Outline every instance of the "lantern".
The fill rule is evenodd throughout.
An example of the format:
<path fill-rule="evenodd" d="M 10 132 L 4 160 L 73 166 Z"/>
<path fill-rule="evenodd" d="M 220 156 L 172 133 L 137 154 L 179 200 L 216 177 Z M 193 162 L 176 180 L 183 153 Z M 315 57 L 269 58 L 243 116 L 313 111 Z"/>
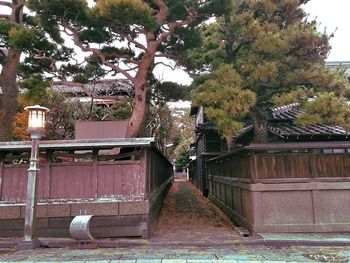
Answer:
<path fill-rule="evenodd" d="M 46 114 L 50 110 L 48 108 L 40 106 L 41 105 L 37 105 L 33 106 L 29 106 L 24 108 L 29 112 L 28 123 L 28 127 L 27 132 L 31 134 L 31 137 L 38 137 L 40 138 L 44 133 L 45 132 Z"/>
<path fill-rule="evenodd" d="M 37 189 L 37 177 L 39 170 L 39 141 L 45 130 L 46 113 L 50 110 L 46 108 L 38 105 L 33 106 L 29 106 L 25 108 L 29 113 L 28 123 L 28 127 L 27 131 L 30 133 L 32 141 L 30 163 L 28 171 L 27 184 L 27 192 L 26 203 L 25 216 L 24 237 L 22 241 L 18 243 L 17 248 L 19 250 L 32 249 L 40 247 L 40 242 L 35 236 L 36 207 L 37 205 L 36 195 Z"/>

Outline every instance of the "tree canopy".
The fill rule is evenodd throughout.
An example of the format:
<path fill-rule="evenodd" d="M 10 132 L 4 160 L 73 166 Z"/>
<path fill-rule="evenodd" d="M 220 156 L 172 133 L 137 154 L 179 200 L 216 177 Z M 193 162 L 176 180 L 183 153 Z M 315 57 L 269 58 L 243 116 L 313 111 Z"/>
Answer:
<path fill-rule="evenodd" d="M 14 14 L 21 14 L 21 18 L 16 21 L 7 20 L 12 17 L 3 15 L 0 21 L 0 33 L 6 49 L 13 47 L 19 52 L 16 61 L 6 55 L 4 60 L 11 60 L 13 66 L 10 71 L 13 76 L 11 87 L 4 81 L 1 85 L 3 91 L 2 98 L 9 96 L 5 91 L 9 90 L 13 93 L 12 97 L 16 97 L 18 91 L 15 79 L 19 76 L 24 79 L 39 75 L 45 80 L 58 81 L 67 85 L 79 85 L 83 88 L 86 83 L 103 78 L 127 79 L 134 88 L 134 96 L 132 100 L 132 113 L 128 130 L 128 136 L 133 137 L 138 135 L 142 129 L 145 121 L 149 104 L 150 92 L 154 79 L 152 75 L 153 69 L 163 63 L 160 59 L 165 57 L 177 60 L 188 49 L 199 45 L 199 33 L 194 29 L 196 25 L 206 19 L 223 11 L 228 0 L 193 1 L 159 0 L 100 0 L 90 6 L 86 0 L 31 0 L 25 1 L 13 0 L 12 3 L 0 5 L 12 5 Z M 13 118 L 14 112 L 5 111 L 4 106 L 0 103 L 0 112 L 6 112 L 7 119 L 2 125 L 8 125 Z M 23 15 L 23 8 L 25 4 L 33 13 Z M 19 58 L 23 51 L 27 52 L 23 62 L 19 64 Z M 75 55 L 76 51 L 84 54 L 83 60 Z M 69 41 L 75 46 L 69 45 Z"/>
<path fill-rule="evenodd" d="M 18 90 L 17 81 L 21 76 L 20 67 L 19 67 L 21 55 L 25 54 L 33 60 L 37 60 L 37 65 L 44 62 L 40 59 L 43 55 L 47 57 L 59 57 L 63 59 L 62 50 L 58 50 L 53 42 L 48 41 L 42 26 L 38 25 L 32 16 L 23 14 L 23 8 L 27 1 L 13 0 L 10 2 L 0 1 L 1 11 L 8 9 L 8 14 L 0 12 L 0 63 L 1 67 L 0 76 L 0 140 L 8 140 L 11 138 L 12 124 L 17 108 L 17 100 Z"/>
<path fill-rule="evenodd" d="M 223 17 L 210 24 L 203 27 L 201 33 L 203 41 L 202 49 L 192 49 L 184 62 L 190 70 L 201 75 L 198 89 L 194 93 L 194 102 L 206 106 L 208 115 L 217 125 L 220 132 L 227 137 L 229 133 L 233 134 L 242 123 L 243 115 L 247 114 L 254 124 L 254 141 L 259 142 L 267 141 L 267 114 L 266 109 L 278 101 L 285 100 L 285 96 L 293 97 L 291 94 L 302 91 L 307 95 L 304 100 L 312 96 L 322 96 L 322 92 L 331 93 L 336 97 L 342 97 L 347 84 L 326 68 L 324 62 L 330 50 L 329 41 L 330 36 L 325 33 L 317 31 L 317 21 L 308 21 L 301 5 L 308 1 L 291 0 L 267 1 L 242 0 L 234 1 Z M 238 90 L 239 95 L 254 93 L 254 99 L 236 101 L 236 109 L 228 107 L 222 108 L 227 102 L 229 96 Z M 238 80 L 229 89 L 221 83 L 223 78 L 234 78 Z M 228 66 L 231 70 L 213 83 L 213 77 L 220 75 L 223 67 Z M 316 121 L 330 123 L 330 118 L 320 118 Z M 207 93 L 214 99 L 209 99 L 202 95 Z M 332 119 L 332 123 L 338 122 L 340 118 L 338 113 L 337 121 Z M 294 96 L 294 101 L 303 98 Z M 307 123 L 305 114 L 303 124 Z M 209 73 L 207 77 L 202 76 Z"/>

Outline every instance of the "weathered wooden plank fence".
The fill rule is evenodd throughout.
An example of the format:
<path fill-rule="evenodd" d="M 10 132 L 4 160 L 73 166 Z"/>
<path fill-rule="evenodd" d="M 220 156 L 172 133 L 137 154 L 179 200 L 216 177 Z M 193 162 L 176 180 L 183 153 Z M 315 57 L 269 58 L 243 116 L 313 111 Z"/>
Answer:
<path fill-rule="evenodd" d="M 173 171 L 171 163 L 159 152 L 152 146 L 153 138 L 140 138 L 138 139 L 113 139 L 91 140 L 55 141 L 45 141 L 40 144 L 40 158 L 37 194 L 38 202 L 37 216 L 38 220 L 38 233 L 43 236 L 51 235 L 67 236 L 69 223 L 72 217 L 80 213 L 94 214 L 96 219 L 91 221 L 92 233 L 96 236 L 148 236 L 154 219 L 159 209 L 161 200 L 172 180 Z M 30 142 L 13 142 L 9 143 L 0 143 L 0 236 L 18 235 L 22 234 L 27 181 L 27 174 Z M 125 153 L 115 154 L 115 150 L 120 148 L 127 149 Z"/>
<path fill-rule="evenodd" d="M 236 151 L 212 159 L 207 162 L 207 176 L 209 197 L 237 222 L 255 232 L 343 232 L 350 231 L 350 142 L 326 142 L 322 143 L 295 143 L 273 144 L 253 144 Z"/>

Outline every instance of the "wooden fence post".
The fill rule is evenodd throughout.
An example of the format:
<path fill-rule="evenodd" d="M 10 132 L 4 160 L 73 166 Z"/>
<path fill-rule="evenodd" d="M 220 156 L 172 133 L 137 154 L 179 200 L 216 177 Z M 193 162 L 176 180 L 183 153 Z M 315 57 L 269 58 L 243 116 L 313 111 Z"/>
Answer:
<path fill-rule="evenodd" d="M 249 179 L 256 180 L 254 179 L 258 179 L 258 173 L 257 160 L 257 156 L 255 152 L 251 151 L 250 152 L 250 163 L 251 167 L 250 171 L 251 173 L 249 177 Z"/>
<path fill-rule="evenodd" d="M 91 174 L 92 178 L 92 190 L 94 197 L 98 198 L 98 149 L 93 149 L 92 158 Z"/>
<path fill-rule="evenodd" d="M 148 199 L 150 195 L 151 189 L 151 183 L 152 169 L 151 171 L 152 165 L 150 164 L 151 158 L 150 154 L 151 150 L 148 148 L 144 148 L 141 157 L 142 162 L 141 165 L 142 172 L 145 176 L 145 180 L 144 184 L 145 188 L 145 197 Z"/>
<path fill-rule="evenodd" d="M 3 198 L 2 197 L 2 190 L 3 174 L 3 165 L 4 153 L 2 152 L 0 152 L 0 202 Z"/>
<path fill-rule="evenodd" d="M 310 153 L 310 157 L 311 173 L 311 178 L 315 178 L 316 176 L 316 169 L 315 162 L 314 149 L 309 149 Z"/>
<path fill-rule="evenodd" d="M 52 151 L 48 149 L 45 153 L 45 174 L 44 183 L 43 187 L 44 187 L 43 195 L 44 199 L 50 199 L 51 185 L 51 171 L 52 155 Z"/>

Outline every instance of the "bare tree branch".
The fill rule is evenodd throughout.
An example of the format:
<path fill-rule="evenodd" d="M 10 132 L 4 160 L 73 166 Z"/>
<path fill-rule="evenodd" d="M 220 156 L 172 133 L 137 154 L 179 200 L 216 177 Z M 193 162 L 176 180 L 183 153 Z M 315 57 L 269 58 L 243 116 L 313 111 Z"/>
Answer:
<path fill-rule="evenodd" d="M 144 50 L 146 50 L 146 47 L 137 41 L 131 38 L 130 36 L 126 35 L 125 38 L 126 38 L 128 42 L 133 44 L 138 48 Z"/>
<path fill-rule="evenodd" d="M 172 66 L 172 65 L 159 61 L 161 62 L 157 62 L 156 61 L 155 66 L 160 65 L 164 65 L 162 66 L 168 67 L 174 71 L 176 68 L 176 66 Z"/>

